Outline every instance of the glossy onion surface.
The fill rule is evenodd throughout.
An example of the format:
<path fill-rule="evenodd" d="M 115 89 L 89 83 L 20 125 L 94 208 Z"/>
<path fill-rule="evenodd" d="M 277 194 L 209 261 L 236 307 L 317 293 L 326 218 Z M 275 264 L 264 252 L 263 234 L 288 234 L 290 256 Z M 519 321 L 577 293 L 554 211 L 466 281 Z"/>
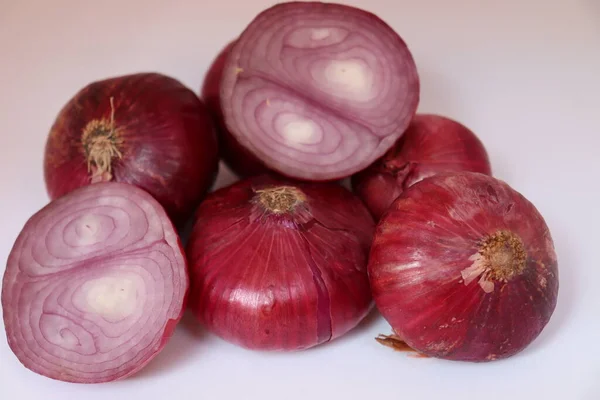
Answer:
<path fill-rule="evenodd" d="M 488 175 L 492 173 L 488 154 L 481 140 L 470 130 L 462 124 L 444 116 L 428 114 L 417 114 L 412 121 L 407 130 L 385 155 L 366 169 L 352 176 L 353 191 L 363 200 L 377 221 L 398 196 L 411 185 L 425 178 L 439 173 L 467 171 L 483 173 Z"/>
<path fill-rule="evenodd" d="M 333 180 L 349 176 L 366 167 L 385 153 L 406 129 L 418 106 L 420 87 L 416 65 L 406 44 L 397 33 L 377 16 L 360 9 L 339 4 L 312 2 L 289 2 L 276 5 L 260 13 L 235 41 L 226 59 L 221 84 L 221 103 L 225 124 L 233 136 L 270 168 L 287 177 L 309 180 Z"/>
<path fill-rule="evenodd" d="M 212 331 L 224 339 L 250 349 L 271 350 L 301 350 L 326 342 L 341 336 L 356 326 L 370 310 L 372 303 L 366 267 L 374 223 L 368 211 L 356 196 L 338 184 L 291 184 L 272 178 L 259 176 L 244 180 L 210 194 L 198 210 L 194 228 L 187 247 L 191 278 L 190 305 L 199 319 Z"/>
<path fill-rule="evenodd" d="M 556 305 L 559 285 L 556 253 L 548 227 L 534 205 L 504 182 L 483 174 L 464 172 L 436 175 L 414 185 L 400 195 L 377 226 L 368 267 L 373 294 L 377 307 L 392 327 L 397 337 L 422 354 L 451 360 L 486 361 L 509 357 L 524 349 L 538 336 L 550 319 Z"/>
<path fill-rule="evenodd" d="M 156 73 L 140 73 L 93 82 L 82 89 L 62 108 L 48 136 L 45 150 L 44 173 L 48 193 L 53 200 L 77 188 L 94 182 L 113 181 L 133 184 L 142 188 L 158 200 L 178 226 L 182 225 L 214 182 L 218 168 L 218 146 L 215 130 L 208 110 L 198 96 L 175 79 Z"/>
<path fill-rule="evenodd" d="M 229 132 L 223 118 L 220 101 L 220 92 L 221 82 L 226 58 L 234 42 L 231 42 L 223 49 L 213 61 L 205 77 L 201 91 L 201 96 L 211 113 L 218 129 L 219 137 L 219 150 L 221 157 L 229 168 L 240 177 L 248 177 L 258 175 L 269 172 L 269 168 L 260 160 L 238 142 L 236 138 Z"/>
<path fill-rule="evenodd" d="M 184 254 L 173 226 L 162 208 L 150 195 L 131 185 L 109 182 L 82 187 L 52 202 L 30 218 L 19 235 L 9 256 L 3 280 L 2 297 L 3 316 L 9 346 L 24 366 L 39 374 L 58 380 L 81 383 L 107 382 L 129 376 L 144 367 L 165 345 L 182 314 L 188 283 Z"/>

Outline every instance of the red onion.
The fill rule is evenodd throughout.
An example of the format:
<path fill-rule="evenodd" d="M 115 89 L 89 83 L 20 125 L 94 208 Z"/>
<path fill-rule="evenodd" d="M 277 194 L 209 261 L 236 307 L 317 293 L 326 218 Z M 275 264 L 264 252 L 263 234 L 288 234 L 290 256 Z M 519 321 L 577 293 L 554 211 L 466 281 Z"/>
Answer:
<path fill-rule="evenodd" d="M 504 182 L 480 173 L 464 172 L 435 175 L 420 182 L 403 192 L 380 221 L 375 234 L 368 268 L 374 299 L 379 310 L 392 327 L 396 335 L 388 340 L 402 340 L 413 349 L 425 355 L 453 360 L 484 361 L 506 358 L 523 350 L 539 335 L 550 319 L 556 305 L 559 286 L 557 260 L 551 235 L 545 221 L 533 204 Z"/>
<path fill-rule="evenodd" d="M 256 176 L 239 182 L 210 194 L 197 210 L 197 217 L 187 248 L 191 279 L 190 307 L 207 328 L 226 340 L 249 349 L 290 351 L 309 348 L 340 337 L 353 328 L 364 318 L 373 305 L 366 269 L 369 248 L 374 228 L 372 217 L 359 199 L 346 189 L 334 183 L 290 183 L 278 178 Z"/>
<path fill-rule="evenodd" d="M 227 128 L 236 139 L 270 168 L 288 177 L 310 180 L 332 180 L 345 177 L 365 168 L 387 151 L 406 129 L 418 106 L 420 87 L 416 65 L 405 43 L 396 32 L 377 16 L 360 9 L 344 5 L 315 2 L 289 2 L 276 5 L 260 13 L 239 36 L 226 58 L 221 85 L 221 106 Z"/>
<path fill-rule="evenodd" d="M 209 69 L 205 77 L 201 93 L 202 98 L 213 116 L 219 133 L 219 149 L 221 156 L 225 163 L 234 173 L 240 177 L 248 177 L 269 172 L 269 169 L 255 156 L 251 152 L 241 145 L 228 130 L 223 119 L 223 115 L 220 102 L 220 91 L 222 76 L 226 58 L 234 42 L 230 42 L 215 59 Z"/>
<path fill-rule="evenodd" d="M 407 188 L 425 178 L 443 172 L 471 171 L 491 175 L 491 165 L 484 145 L 474 133 L 462 124 L 446 117 L 428 114 L 417 114 L 404 134 L 385 155 L 370 166 L 352 177 L 352 186 L 354 191 L 365 203 L 375 218 L 379 219 L 397 197 Z"/>
<path fill-rule="evenodd" d="M 182 225 L 214 182 L 218 168 L 218 146 L 211 118 L 205 106 L 193 92 L 174 79 L 157 73 L 138 73 L 94 82 L 79 91 L 61 110 L 49 134 L 46 145 L 44 171 L 47 189 L 51 198 L 55 199 L 81 186 L 96 182 L 111 181 L 133 184 L 145 190 L 158 200 L 178 226 Z"/>
<path fill-rule="evenodd" d="M 37 373 L 58 380 L 81 383 L 98 383 L 124 378 L 140 370 L 164 347 L 182 314 L 188 283 L 184 254 L 173 226 L 163 208 L 146 192 L 131 185 L 112 182 L 83 186 L 50 203 L 30 218 L 19 235 L 9 256 L 2 286 L 2 302 L 4 322 L 9 346 L 24 366 Z"/>

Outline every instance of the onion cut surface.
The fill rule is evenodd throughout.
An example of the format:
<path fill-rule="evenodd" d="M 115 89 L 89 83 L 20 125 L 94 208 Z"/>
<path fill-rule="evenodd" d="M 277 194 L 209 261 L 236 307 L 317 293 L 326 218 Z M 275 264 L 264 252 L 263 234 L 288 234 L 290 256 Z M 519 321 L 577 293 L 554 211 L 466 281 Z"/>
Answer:
<path fill-rule="evenodd" d="M 291 184 L 281 179 L 258 176 L 244 180 L 212 193 L 200 206 L 187 249 L 191 279 L 190 307 L 207 328 L 226 340 L 249 349 L 289 351 L 306 349 L 340 337 L 353 328 L 364 318 L 373 305 L 366 270 L 367 258 L 374 227 L 372 217 L 359 199 L 346 189 L 334 183 L 309 183 Z"/>
<path fill-rule="evenodd" d="M 39 374 L 58 380 L 81 383 L 106 382 L 130 376 L 142 368 L 164 347 L 182 314 L 189 283 L 184 255 L 177 235 L 163 208 L 146 192 L 131 185 L 109 182 L 82 187 L 52 202 L 32 216 L 26 223 L 10 252 L 2 286 L 3 317 L 9 346 L 24 366 Z"/>
<path fill-rule="evenodd" d="M 463 172 L 436 175 L 417 183 L 401 194 L 378 224 L 372 246 L 368 268 L 373 295 L 378 309 L 393 328 L 395 335 L 391 340 L 402 340 L 413 349 L 428 356 L 465 361 L 490 361 L 512 356 L 527 347 L 541 332 L 550 320 L 556 305 L 559 285 L 557 260 L 552 239 L 545 221 L 533 204 L 504 182 L 480 173 Z"/>
<path fill-rule="evenodd" d="M 212 115 L 219 134 L 219 152 L 221 157 L 225 163 L 234 173 L 240 177 L 248 177 L 270 172 L 268 168 L 252 153 L 240 144 L 237 140 L 228 130 L 224 121 L 220 101 L 220 92 L 223 70 L 227 56 L 234 42 L 232 42 L 225 46 L 213 61 L 205 77 L 201 90 L 201 96 Z"/>
<path fill-rule="evenodd" d="M 288 177 L 311 180 L 333 180 L 348 176 L 366 167 L 385 153 L 406 129 L 418 106 L 420 88 L 416 65 L 406 44 L 388 25 L 375 15 L 360 9 L 339 4 L 312 2 L 291 2 L 276 5 L 259 14 L 233 44 L 225 62 L 221 87 L 221 105 L 226 126 L 233 136 L 270 168 Z"/>

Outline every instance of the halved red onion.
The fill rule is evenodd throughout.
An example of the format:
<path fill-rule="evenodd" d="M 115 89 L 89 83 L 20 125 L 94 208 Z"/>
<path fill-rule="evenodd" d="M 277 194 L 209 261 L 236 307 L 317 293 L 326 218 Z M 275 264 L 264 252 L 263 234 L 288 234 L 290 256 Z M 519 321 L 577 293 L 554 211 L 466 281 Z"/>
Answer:
<path fill-rule="evenodd" d="M 191 278 L 190 307 L 207 328 L 226 340 L 250 349 L 287 351 L 306 349 L 340 337 L 355 327 L 373 306 L 366 270 L 367 257 L 374 228 L 373 219 L 358 197 L 336 183 L 294 183 L 278 178 L 257 175 L 210 194 L 198 209 L 195 224 L 187 248 Z"/>
<path fill-rule="evenodd" d="M 367 168 L 352 176 L 352 189 L 365 203 L 375 218 L 379 219 L 397 197 L 409 187 L 425 178 L 439 173 L 469 171 L 491 175 L 492 171 L 487 152 L 481 140 L 466 126 L 450 118 L 432 114 L 417 114 L 405 132 L 385 155 Z"/>
<path fill-rule="evenodd" d="M 376 15 L 357 8 L 338 4 L 313 2 L 290 2 L 276 5 L 260 13 L 236 40 L 225 62 L 221 90 L 221 104 L 226 126 L 234 137 L 268 166 L 281 174 L 298 179 L 331 180 L 346 177 L 366 167 L 382 155 L 406 129 L 418 106 L 420 86 L 416 65 L 406 44 L 396 32 Z"/>
<path fill-rule="evenodd" d="M 379 339 L 393 346 L 401 340 L 413 349 L 425 355 L 453 360 L 472 361 L 490 361 L 509 357 L 522 351 L 540 334 L 551 318 L 557 303 L 559 280 L 557 258 L 549 229 L 542 216 L 533 204 L 506 183 L 485 174 L 469 172 L 439 174 L 416 183 L 401 194 L 379 222 L 374 236 L 368 267 L 371 286 L 377 307 L 393 328 L 395 336 Z"/>
<path fill-rule="evenodd" d="M 188 284 L 185 259 L 178 236 L 164 210 L 157 201 L 144 191 L 132 185 L 110 182 L 84 186 L 48 204 L 29 219 L 19 235 L 9 256 L 2 286 L 2 303 L 5 327 L 9 346 L 24 366 L 37 373 L 58 380 L 81 383 L 94 383 L 110 381 L 130 376 L 145 366 L 164 346 L 182 315 Z"/>
<path fill-rule="evenodd" d="M 211 113 L 218 129 L 219 145 L 219 152 L 221 157 L 228 167 L 236 174 L 240 177 L 248 177 L 269 172 L 269 168 L 265 166 L 263 162 L 252 153 L 240 144 L 237 140 L 228 130 L 223 119 L 220 100 L 220 91 L 223 72 L 226 58 L 234 42 L 233 41 L 225 46 L 213 61 L 204 79 L 201 91 L 201 96 Z"/>

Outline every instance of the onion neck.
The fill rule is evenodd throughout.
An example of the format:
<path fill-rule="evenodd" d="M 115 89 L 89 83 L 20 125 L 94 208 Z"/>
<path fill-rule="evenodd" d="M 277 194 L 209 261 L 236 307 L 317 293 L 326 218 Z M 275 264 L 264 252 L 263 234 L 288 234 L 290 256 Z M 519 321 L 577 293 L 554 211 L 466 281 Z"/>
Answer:
<path fill-rule="evenodd" d="M 414 172 L 415 168 L 415 164 L 409 161 L 405 161 L 401 159 L 390 159 L 382 162 L 381 169 L 383 173 L 391 176 L 395 181 L 397 185 L 403 189 L 408 188 L 410 179 Z"/>
<path fill-rule="evenodd" d="M 394 158 L 390 158 L 392 159 L 387 159 L 382 161 L 382 163 L 383 169 L 391 173 L 397 173 L 405 170 L 409 168 L 411 163 L 402 159 Z"/>
<path fill-rule="evenodd" d="M 92 174 L 91 178 L 92 182 L 109 181 L 112 179 L 112 162 L 113 158 L 121 158 L 122 154 L 120 148 L 122 145 L 122 141 L 116 131 L 114 120 L 114 108 L 113 97 L 110 98 L 111 110 L 110 120 L 105 118 L 92 120 L 86 126 L 83 131 L 82 138 L 82 142 L 87 161 L 88 171 Z"/>
<path fill-rule="evenodd" d="M 281 214 L 293 212 L 298 205 L 302 204 L 306 201 L 306 197 L 300 189 L 289 186 L 275 186 L 263 189 L 256 190 L 255 200 L 264 210 L 273 214 Z"/>
<path fill-rule="evenodd" d="M 494 289 L 494 282 L 507 282 L 523 273 L 525 269 L 527 255 L 524 244 L 521 238 L 513 232 L 507 231 L 499 231 L 484 238 L 481 242 L 477 253 L 470 257 L 473 264 L 461 272 L 465 285 L 469 284 L 478 277 L 480 278 L 478 283 L 486 293 L 491 293 Z"/>

